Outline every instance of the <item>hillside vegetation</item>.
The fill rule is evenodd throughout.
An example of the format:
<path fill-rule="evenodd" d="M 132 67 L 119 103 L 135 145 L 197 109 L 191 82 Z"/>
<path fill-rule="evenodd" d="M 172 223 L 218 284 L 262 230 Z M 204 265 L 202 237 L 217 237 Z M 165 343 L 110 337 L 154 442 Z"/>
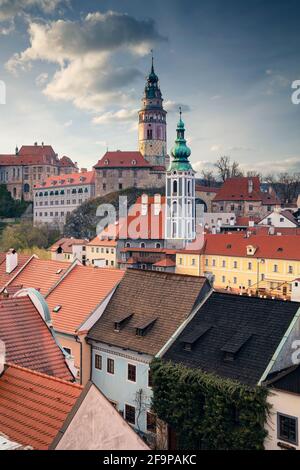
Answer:
<path fill-rule="evenodd" d="M 0 184 L 0 218 L 19 218 L 25 211 L 29 204 L 28 202 L 16 200 L 13 199 L 5 184 Z"/>

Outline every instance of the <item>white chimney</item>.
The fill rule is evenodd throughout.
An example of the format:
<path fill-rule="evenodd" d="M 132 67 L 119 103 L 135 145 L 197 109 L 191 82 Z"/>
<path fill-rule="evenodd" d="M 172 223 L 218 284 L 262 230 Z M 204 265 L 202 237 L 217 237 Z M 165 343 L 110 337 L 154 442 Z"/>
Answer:
<path fill-rule="evenodd" d="M 253 181 L 254 180 L 250 179 L 248 181 L 248 192 L 250 195 L 253 191 Z"/>
<path fill-rule="evenodd" d="M 4 370 L 5 363 L 6 357 L 6 349 L 5 344 L 1 339 L 0 342 L 0 376 L 1 376 Z"/>
<path fill-rule="evenodd" d="M 296 279 L 292 282 L 292 284 L 291 301 L 298 302 L 300 302 L 300 278 Z"/>
<path fill-rule="evenodd" d="M 18 254 L 15 249 L 11 249 L 7 252 L 6 257 L 6 273 L 9 274 L 18 266 Z"/>

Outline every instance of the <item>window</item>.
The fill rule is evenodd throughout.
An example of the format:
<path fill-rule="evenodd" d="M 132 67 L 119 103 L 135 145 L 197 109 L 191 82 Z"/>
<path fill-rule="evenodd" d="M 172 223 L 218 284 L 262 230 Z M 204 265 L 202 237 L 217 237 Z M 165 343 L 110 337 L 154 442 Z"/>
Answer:
<path fill-rule="evenodd" d="M 135 407 L 130 405 L 125 404 L 125 420 L 129 423 L 135 425 Z"/>
<path fill-rule="evenodd" d="M 102 370 L 102 356 L 98 354 L 95 354 L 95 368 L 99 370 Z"/>
<path fill-rule="evenodd" d="M 253 211 L 253 205 L 249 205 L 249 211 Z"/>
<path fill-rule="evenodd" d="M 225 283 L 226 281 L 226 280 L 225 276 L 222 276 L 222 283 Z"/>
<path fill-rule="evenodd" d="M 212 266 L 215 267 L 216 265 L 216 261 L 214 258 L 212 261 Z"/>
<path fill-rule="evenodd" d="M 252 263 L 250 262 L 248 262 L 248 270 L 252 270 Z"/>
<path fill-rule="evenodd" d="M 289 266 L 288 269 L 289 274 L 293 274 L 293 266 Z"/>
<path fill-rule="evenodd" d="M 183 259 L 181 258 L 179 258 L 179 264 L 182 265 L 183 263 Z"/>
<path fill-rule="evenodd" d="M 128 364 L 128 377 L 127 375 L 128 380 L 132 382 L 136 382 L 136 366 L 132 364 Z"/>
<path fill-rule="evenodd" d="M 191 263 L 193 267 L 194 266 L 196 265 L 196 261 L 195 258 L 193 258 Z"/>
<path fill-rule="evenodd" d="M 298 444 L 298 422 L 297 418 L 290 416 L 285 415 L 278 413 L 277 416 L 277 430 L 278 438 L 296 445 Z"/>
<path fill-rule="evenodd" d="M 156 433 L 156 417 L 153 413 L 147 412 L 147 431 L 154 433 Z"/>
<path fill-rule="evenodd" d="M 69 348 L 64 347 L 63 350 L 64 348 L 65 353 L 71 356 L 71 349 Z"/>
<path fill-rule="evenodd" d="M 237 279 L 235 276 L 233 279 L 233 283 L 236 284 L 237 284 Z"/>
<path fill-rule="evenodd" d="M 122 190 L 123 188 L 123 184 L 121 183 L 119 183 L 119 190 Z"/>
<path fill-rule="evenodd" d="M 278 272 L 278 265 L 275 264 L 274 267 L 273 271 L 276 273 Z"/>
<path fill-rule="evenodd" d="M 208 264 L 208 259 L 206 259 L 205 262 L 205 266 L 208 266 L 209 262 Z"/>
<path fill-rule="evenodd" d="M 236 270 L 237 268 L 237 261 L 234 261 L 234 266 L 233 266 Z"/>
<path fill-rule="evenodd" d="M 107 372 L 111 374 L 114 374 L 114 360 L 109 358 L 107 360 Z"/>

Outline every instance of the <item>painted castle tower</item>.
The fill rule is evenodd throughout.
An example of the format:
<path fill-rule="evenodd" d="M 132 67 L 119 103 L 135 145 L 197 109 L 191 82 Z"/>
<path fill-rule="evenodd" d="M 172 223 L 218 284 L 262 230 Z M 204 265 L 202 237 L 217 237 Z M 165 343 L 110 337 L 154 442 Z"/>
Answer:
<path fill-rule="evenodd" d="M 195 172 L 192 167 L 189 158 L 191 151 L 186 144 L 184 123 L 181 117 L 181 108 L 180 110 L 180 118 L 177 127 L 177 138 L 171 152 L 171 162 L 166 174 L 166 225 L 165 230 L 167 239 L 178 240 L 194 240 L 196 236 L 195 191 Z"/>
<path fill-rule="evenodd" d="M 139 112 L 139 150 L 146 160 L 153 166 L 166 166 L 167 146 L 166 121 L 166 112 L 163 108 L 163 100 L 159 84 L 158 76 L 154 73 L 153 56 L 151 70 L 147 80 L 142 101 L 142 108 Z"/>

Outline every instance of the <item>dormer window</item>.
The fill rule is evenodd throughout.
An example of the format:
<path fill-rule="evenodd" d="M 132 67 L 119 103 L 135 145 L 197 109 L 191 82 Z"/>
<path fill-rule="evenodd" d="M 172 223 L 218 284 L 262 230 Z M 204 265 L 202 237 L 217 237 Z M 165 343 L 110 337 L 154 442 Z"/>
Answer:
<path fill-rule="evenodd" d="M 255 246 L 249 245 L 247 247 L 247 255 L 249 256 L 253 256 L 255 253 L 257 249 Z"/>
<path fill-rule="evenodd" d="M 212 325 L 204 323 L 196 326 L 196 328 L 192 331 L 186 334 L 180 339 L 180 343 L 183 345 L 183 349 L 186 351 L 192 351 L 192 350 L 200 338 L 202 338 L 207 332 L 211 330 L 212 326 Z"/>
<path fill-rule="evenodd" d="M 107 159 L 105 159 L 104 164 L 107 165 L 109 164 L 109 160 Z"/>
<path fill-rule="evenodd" d="M 132 312 L 131 314 L 129 314 L 128 313 L 121 317 L 120 317 L 114 321 L 114 330 L 115 332 L 119 332 L 127 323 L 132 317 L 133 316 Z"/>
<path fill-rule="evenodd" d="M 137 162 L 134 158 L 131 163 L 132 163 L 133 167 L 134 166 L 138 163 Z"/>
<path fill-rule="evenodd" d="M 58 305 L 54 307 L 53 310 L 54 313 L 58 313 L 62 307 L 61 305 Z"/>
<path fill-rule="evenodd" d="M 146 320 L 142 323 L 138 325 L 136 325 L 136 336 L 145 336 L 147 333 L 153 326 L 157 319 L 156 317 L 148 320 Z"/>
<path fill-rule="evenodd" d="M 226 342 L 224 346 L 220 349 L 224 353 L 223 358 L 224 361 L 234 361 L 239 352 L 246 344 L 250 339 L 252 336 L 252 334 L 247 332 L 239 331 L 234 334 L 230 340 Z"/>

